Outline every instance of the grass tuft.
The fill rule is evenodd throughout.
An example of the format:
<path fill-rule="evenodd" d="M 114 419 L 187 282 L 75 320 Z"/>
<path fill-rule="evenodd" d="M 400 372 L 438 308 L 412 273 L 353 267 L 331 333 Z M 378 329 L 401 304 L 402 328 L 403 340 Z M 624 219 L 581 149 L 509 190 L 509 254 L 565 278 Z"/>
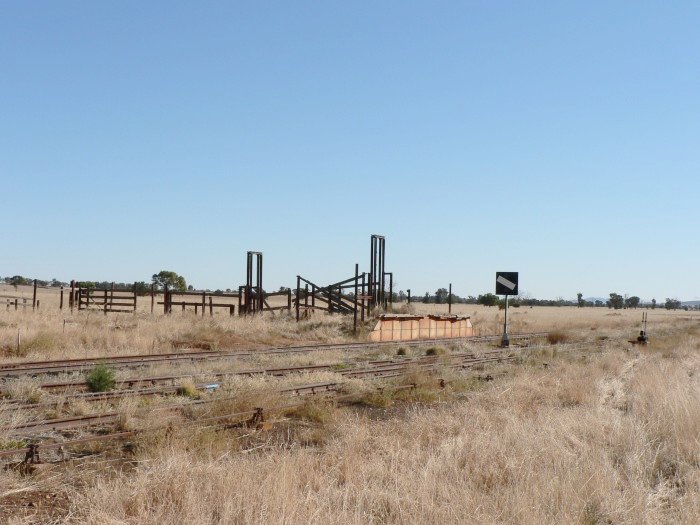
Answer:
<path fill-rule="evenodd" d="M 105 365 L 99 364 L 92 368 L 86 375 L 86 381 L 89 391 L 94 392 L 105 392 L 113 389 L 116 383 L 114 370 Z"/>
<path fill-rule="evenodd" d="M 552 345 L 557 344 L 561 344 L 566 342 L 570 339 L 569 335 L 564 332 L 559 330 L 555 330 L 548 333 L 547 337 L 547 341 Z"/>

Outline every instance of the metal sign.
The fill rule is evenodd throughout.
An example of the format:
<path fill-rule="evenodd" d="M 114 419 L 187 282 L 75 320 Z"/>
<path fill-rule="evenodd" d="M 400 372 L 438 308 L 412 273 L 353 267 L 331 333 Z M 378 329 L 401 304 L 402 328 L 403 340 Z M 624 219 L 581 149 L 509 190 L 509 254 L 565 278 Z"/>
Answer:
<path fill-rule="evenodd" d="M 497 272 L 496 277 L 496 289 L 495 291 L 496 295 L 503 295 L 507 296 L 514 295 L 518 295 L 518 272 Z"/>

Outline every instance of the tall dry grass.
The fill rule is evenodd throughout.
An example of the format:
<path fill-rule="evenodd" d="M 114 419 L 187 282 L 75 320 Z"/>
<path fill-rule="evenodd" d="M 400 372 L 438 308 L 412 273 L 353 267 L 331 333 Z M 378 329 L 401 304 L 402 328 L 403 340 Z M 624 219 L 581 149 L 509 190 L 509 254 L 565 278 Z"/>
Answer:
<path fill-rule="evenodd" d="M 469 392 L 462 401 L 413 406 L 392 417 L 380 418 L 361 411 L 340 411 L 331 423 L 332 438 L 312 447 L 294 443 L 246 452 L 236 449 L 222 451 L 221 445 L 193 452 L 184 439 L 144 454 L 135 470 L 123 476 L 100 476 L 73 501 L 74 522 L 101 523 L 532 523 L 700 523 L 700 380 L 695 372 L 700 364 L 695 348 L 681 341 L 671 358 L 656 352 L 609 349 L 588 359 L 567 358 L 545 367 L 521 366 L 510 377 Z"/>
<path fill-rule="evenodd" d="M 369 319 L 356 335 L 352 333 L 352 319 L 344 316 L 329 316 L 319 312 L 310 319 L 297 323 L 292 315 L 285 314 L 245 317 L 230 317 L 228 313 L 218 312 L 212 317 L 177 311 L 166 317 L 158 308 L 153 315 L 149 312 L 150 301 L 147 297 L 140 301 L 138 314 L 105 314 L 98 311 L 59 310 L 56 290 L 40 290 L 41 308 L 37 310 L 0 311 L 0 362 L 33 359 L 38 360 L 136 353 L 163 353 L 187 348 L 231 350 L 315 342 L 337 342 L 356 338 L 363 339 L 374 323 Z M 578 339 L 602 336 L 632 338 L 638 333 L 641 312 L 636 310 L 611 311 L 605 308 L 520 308 L 510 310 L 510 332 L 547 331 L 566 332 Z M 495 308 L 461 304 L 453 306 L 453 313 L 470 316 L 478 334 L 496 334 L 502 332 L 503 312 Z M 650 330 L 652 337 L 660 334 L 654 330 L 674 329 L 691 321 L 700 319 L 700 312 L 671 312 L 656 310 L 650 313 Z M 420 313 L 446 313 L 447 305 L 413 303 L 412 308 Z M 18 348 L 17 342 L 18 331 L 22 340 Z"/>
<path fill-rule="evenodd" d="M 2 494 L 17 490 L 68 493 L 66 506 L 50 516 L 58 523 L 160 524 L 165 523 L 567 523 L 700 523 L 700 380 L 698 375 L 700 342 L 698 318 L 683 312 L 650 312 L 651 346 L 642 348 L 625 343 L 637 333 L 640 312 L 585 309 L 532 308 L 513 313 L 512 331 L 558 330 L 572 340 L 605 344 L 564 353 L 557 345 L 536 349 L 520 365 L 504 367 L 490 382 L 450 371 L 445 391 L 435 390 L 435 378 L 411 377 L 420 386 L 414 394 L 402 396 L 377 395 L 373 384 L 357 381 L 345 387 L 366 399 L 350 409 L 314 403 L 295 413 L 275 417 L 278 423 L 272 431 L 199 429 L 192 420 L 173 420 L 174 431 L 157 433 L 124 455 L 63 465 L 46 478 L 23 477 L 12 471 L 0 477 Z M 348 319 L 320 316 L 298 325 L 292 319 L 205 317 L 176 313 L 171 316 L 81 314 L 42 310 L 38 313 L 0 312 L 0 346 L 11 345 L 19 326 L 28 340 L 45 341 L 27 352 L 24 359 L 174 350 L 180 344 L 209 342 L 221 350 L 308 341 L 347 340 Z M 334 379 L 332 372 L 274 380 L 267 378 L 232 378 L 222 395 L 234 395 L 237 399 L 208 407 L 202 413 L 216 415 L 282 401 L 271 390 L 286 385 Z M 130 399 L 116 408 L 123 414 L 122 428 L 167 424 L 168 418 L 149 411 L 157 402 Z M 262 356 L 250 362 L 260 365 L 305 364 L 349 358 L 343 352 L 317 353 L 301 356 Z M 496 309 L 468 306 L 476 327 L 483 333 L 501 329 Z M 202 363 L 187 368 L 201 377 L 237 364 Z M 22 399 L 35 395 L 35 381 L 16 382 L 10 395 Z M 37 521 L 30 512 L 26 519 L 17 514 L 16 523 Z M 11 407 L 0 407 L 3 416 L 12 417 Z M 94 408 L 75 405 L 74 412 Z M 3 361 L 18 359 L 6 353 Z M 167 374 L 167 366 L 153 370 Z"/>

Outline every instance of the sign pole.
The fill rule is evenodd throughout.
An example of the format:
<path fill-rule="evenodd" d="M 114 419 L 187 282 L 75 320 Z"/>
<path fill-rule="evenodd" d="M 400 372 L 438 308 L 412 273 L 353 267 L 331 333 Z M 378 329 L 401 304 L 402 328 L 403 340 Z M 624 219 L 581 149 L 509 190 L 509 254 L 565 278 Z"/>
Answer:
<path fill-rule="evenodd" d="M 509 347 L 508 324 L 508 294 L 505 297 L 505 308 L 504 325 L 504 329 L 502 338 L 501 343 L 501 347 Z"/>

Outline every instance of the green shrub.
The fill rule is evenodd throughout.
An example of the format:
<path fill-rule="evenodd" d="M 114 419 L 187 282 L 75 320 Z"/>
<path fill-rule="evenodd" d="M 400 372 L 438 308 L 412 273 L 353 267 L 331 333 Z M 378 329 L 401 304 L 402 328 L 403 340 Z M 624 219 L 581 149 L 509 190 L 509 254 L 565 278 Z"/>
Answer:
<path fill-rule="evenodd" d="M 89 391 L 94 392 L 104 392 L 113 389 L 116 383 L 114 370 L 105 365 L 99 364 L 92 368 L 86 375 L 86 381 Z"/>
<path fill-rule="evenodd" d="M 448 352 L 446 348 L 442 347 L 431 347 L 426 350 L 425 356 L 437 356 L 446 355 Z"/>

